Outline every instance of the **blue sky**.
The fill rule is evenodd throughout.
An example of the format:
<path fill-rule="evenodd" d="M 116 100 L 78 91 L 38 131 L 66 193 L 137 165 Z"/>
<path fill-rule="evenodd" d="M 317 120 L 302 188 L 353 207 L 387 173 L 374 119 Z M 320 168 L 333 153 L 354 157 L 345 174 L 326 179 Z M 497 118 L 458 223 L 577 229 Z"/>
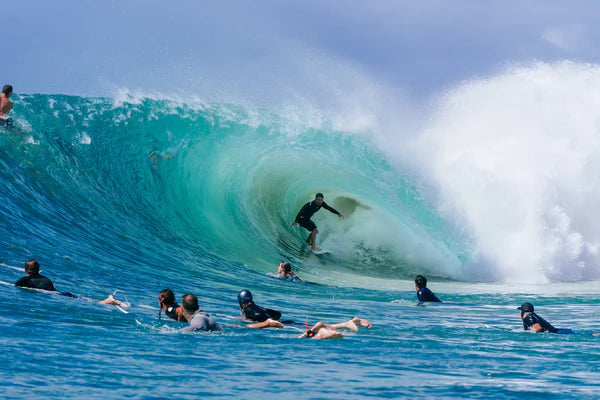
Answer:
<path fill-rule="evenodd" d="M 168 94 L 196 95 L 208 99 L 236 96 L 258 99 L 276 99 L 294 92 L 318 92 L 323 84 L 345 87 L 367 81 L 407 93 L 414 97 L 428 96 L 470 78 L 491 75 L 513 64 L 568 59 L 596 63 L 600 57 L 597 17 L 600 13 L 600 3 L 592 1 L 439 1 L 280 1 L 236 1 L 72 0 L 53 2 L 45 0 L 17 0 L 3 3 L 4 40 L 0 77 L 4 83 L 12 83 L 17 93 L 61 93 L 85 95 L 109 95 L 118 88 Z"/>

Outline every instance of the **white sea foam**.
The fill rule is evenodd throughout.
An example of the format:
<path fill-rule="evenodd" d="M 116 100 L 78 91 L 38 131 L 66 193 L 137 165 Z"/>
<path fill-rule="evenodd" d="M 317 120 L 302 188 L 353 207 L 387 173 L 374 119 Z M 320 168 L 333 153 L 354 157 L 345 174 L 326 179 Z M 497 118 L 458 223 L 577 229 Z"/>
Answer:
<path fill-rule="evenodd" d="M 540 63 L 526 67 L 513 68 L 497 76 L 467 82 L 448 92 L 441 100 L 428 125 L 411 146 L 419 156 L 424 175 L 430 177 L 438 189 L 440 210 L 446 217 L 467 230 L 474 243 L 473 263 L 493 276 L 506 280 L 523 280 L 531 282 L 586 280 L 600 278 L 600 230 L 595 211 L 600 199 L 600 117 L 600 94 L 594 89 L 600 86 L 600 66 L 561 61 L 553 64 Z"/>

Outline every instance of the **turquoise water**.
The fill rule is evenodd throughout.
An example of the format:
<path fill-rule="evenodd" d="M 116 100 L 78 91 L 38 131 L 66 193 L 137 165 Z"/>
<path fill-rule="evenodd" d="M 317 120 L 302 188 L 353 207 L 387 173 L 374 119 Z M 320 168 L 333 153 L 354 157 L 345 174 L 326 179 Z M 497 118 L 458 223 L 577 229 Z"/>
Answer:
<path fill-rule="evenodd" d="M 15 103 L 15 128 L 0 128 L 0 195 L 1 293 L 7 304 L 0 316 L 5 367 L 1 373 L 1 398 L 197 398 L 216 396 L 249 398 L 458 397 L 507 398 L 597 398 L 600 344 L 590 333 L 599 331 L 597 281 L 555 282 L 538 285 L 481 282 L 495 275 L 476 263 L 475 239 L 442 214 L 409 174 L 403 173 L 364 136 L 339 130 L 326 120 L 308 123 L 289 113 L 223 104 L 188 103 L 148 98 L 108 99 L 53 95 L 20 96 Z M 229 317 L 238 315 L 236 292 L 250 288 L 258 304 L 281 310 L 286 320 L 339 322 L 359 314 L 374 325 L 339 340 L 315 341 L 297 339 L 298 329 L 251 331 Z M 201 307 L 226 328 L 223 334 L 180 334 L 176 323 L 157 319 L 156 294 L 165 287 L 171 287 L 179 298 L 189 291 L 199 296 Z M 118 289 L 117 297 L 133 303 L 127 315 L 116 308 L 75 299 L 17 289 L 11 284 L 23 275 L 21 267 L 28 258 L 37 258 L 58 289 L 98 300 Z M 314 217 L 320 229 L 319 244 L 332 253 L 317 257 L 302 246 L 307 232 L 289 226 L 299 208 L 319 191 L 347 217 L 342 221 L 323 210 Z M 575 336 L 524 333 L 515 307 L 525 301 L 534 302 L 537 311 L 556 326 L 576 329 Z M 419 272 L 430 277 L 430 288 L 447 303 L 417 307 L 412 278 Z M 291 261 L 299 275 L 319 285 L 284 283 L 269 276 L 283 259 Z"/>

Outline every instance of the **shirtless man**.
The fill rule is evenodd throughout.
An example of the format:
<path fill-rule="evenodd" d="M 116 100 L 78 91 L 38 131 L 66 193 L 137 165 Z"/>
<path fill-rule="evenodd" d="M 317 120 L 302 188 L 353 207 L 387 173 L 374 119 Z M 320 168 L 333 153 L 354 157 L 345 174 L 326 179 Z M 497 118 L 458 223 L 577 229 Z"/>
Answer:
<path fill-rule="evenodd" d="M 354 331 L 358 331 L 358 326 L 361 326 L 370 329 L 372 325 L 368 320 L 357 317 L 355 317 L 343 323 L 333 324 L 326 324 L 319 322 L 309 329 L 303 334 L 298 337 L 300 338 L 323 339 L 342 338 L 343 334 L 336 329 L 348 329 Z"/>
<path fill-rule="evenodd" d="M 9 99 L 13 93 L 13 89 L 11 85 L 4 85 L 2 92 L 0 95 L 0 119 L 5 121 L 8 119 L 8 115 L 11 110 L 13 106 L 13 102 Z"/>

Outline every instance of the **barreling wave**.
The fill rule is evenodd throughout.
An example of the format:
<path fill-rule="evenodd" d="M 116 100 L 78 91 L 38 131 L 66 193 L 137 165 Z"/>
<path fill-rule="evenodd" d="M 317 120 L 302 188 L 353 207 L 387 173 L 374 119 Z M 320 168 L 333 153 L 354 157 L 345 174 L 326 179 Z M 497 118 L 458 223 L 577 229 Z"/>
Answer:
<path fill-rule="evenodd" d="M 308 277 L 326 283 L 360 285 L 369 278 L 404 279 L 423 273 L 440 278 L 471 281 L 517 281 L 540 282 L 593 280 L 600 278 L 600 235 L 594 209 L 600 198 L 598 178 L 598 97 L 588 88 L 600 85 L 600 67 L 565 62 L 514 68 L 494 77 L 466 82 L 446 93 L 432 108 L 425 125 L 406 135 L 393 135 L 403 127 L 391 126 L 388 132 L 353 132 L 331 118 L 306 116 L 297 110 L 267 110 L 238 105 L 169 100 L 124 94 L 113 99 L 52 95 L 21 96 L 15 104 L 15 128 L 2 128 L 0 139 L 2 242 L 7 254 L 66 254 L 116 266 L 133 258 L 152 264 L 154 273 L 161 274 L 179 264 L 216 279 L 239 274 L 238 267 L 260 273 L 271 272 L 280 259 L 290 260 Z M 320 229 L 319 245 L 332 253 L 318 256 L 308 251 L 305 244 L 307 231 L 290 225 L 301 206 L 319 192 L 347 217 L 342 221 L 323 210 L 313 217 Z M 185 264 L 191 255 L 198 265 Z"/>
<path fill-rule="evenodd" d="M 286 259 L 326 283 L 335 272 L 355 277 L 352 284 L 359 285 L 361 277 L 408 278 L 419 272 L 455 279 L 463 279 L 461 267 L 468 255 L 467 247 L 427 203 L 417 189 L 362 137 L 333 129 L 327 122 L 312 126 L 286 114 L 225 104 L 190 104 L 166 100 L 125 96 L 121 101 L 58 95 L 29 95 L 18 98 L 16 126 L 2 134 L 2 204 L 4 246 L 36 249 L 37 254 L 54 251 L 68 243 L 75 243 L 78 256 L 107 261 L 119 255 L 157 263 L 191 254 L 236 262 L 260 272 L 272 271 L 278 259 Z M 301 206 L 318 192 L 324 192 L 327 201 L 346 215 L 343 221 L 323 210 L 313 217 L 320 229 L 319 244 L 332 252 L 320 257 L 309 252 L 304 242 L 308 232 L 290 225 Z M 196 268 L 223 268 L 222 262 Z"/>

